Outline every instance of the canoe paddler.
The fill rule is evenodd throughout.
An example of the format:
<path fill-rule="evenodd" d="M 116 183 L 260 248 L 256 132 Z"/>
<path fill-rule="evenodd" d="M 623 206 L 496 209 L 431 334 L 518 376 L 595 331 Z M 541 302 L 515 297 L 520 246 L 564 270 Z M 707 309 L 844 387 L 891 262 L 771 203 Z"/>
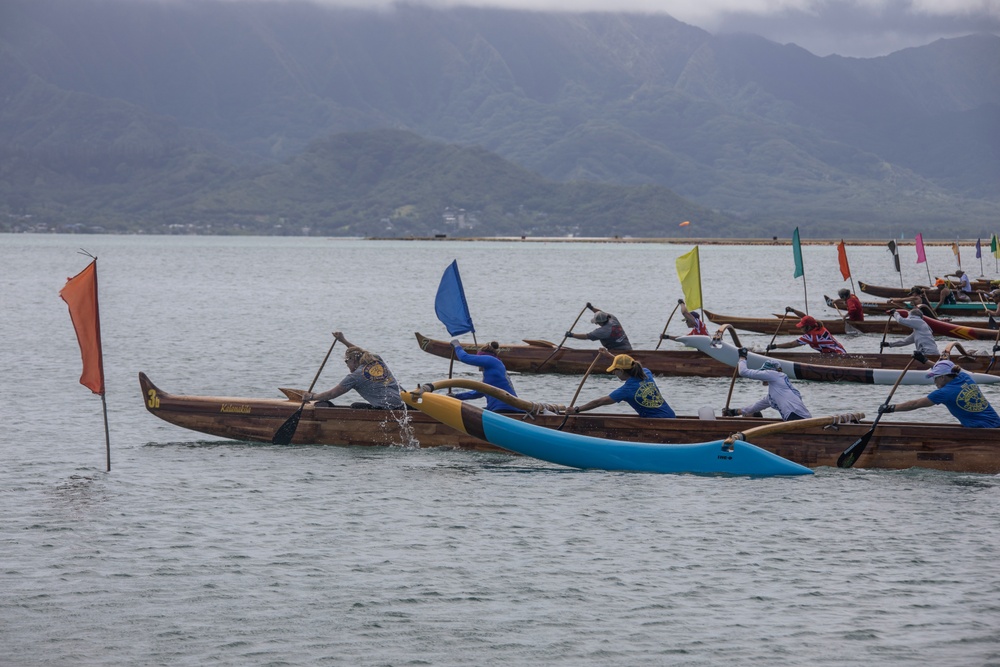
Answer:
<path fill-rule="evenodd" d="M 615 356 L 611 365 L 606 370 L 625 383 L 608 395 L 592 400 L 582 405 L 571 408 L 573 414 L 591 410 L 623 401 L 627 402 L 642 418 L 674 418 L 675 414 L 663 397 L 649 370 L 642 367 L 640 363 L 628 355 L 620 354 Z"/>
<path fill-rule="evenodd" d="M 848 289 L 843 288 L 838 291 L 838 296 L 845 301 L 845 304 L 847 313 L 846 317 L 847 321 L 864 321 L 864 315 L 863 306 L 859 298 Z"/>
<path fill-rule="evenodd" d="M 913 333 L 902 339 L 884 343 L 884 347 L 901 347 L 913 344 L 916 350 L 927 356 L 938 356 L 940 352 L 932 331 L 929 326 L 924 320 L 923 312 L 917 308 L 907 311 L 893 311 L 892 316 L 900 325 L 912 329 Z"/>
<path fill-rule="evenodd" d="M 945 278 L 952 276 L 958 278 L 959 284 L 959 288 L 956 295 L 958 301 L 964 302 L 968 302 L 972 301 L 973 290 L 969 276 L 962 269 L 958 269 L 953 273 L 945 274 Z"/>
<path fill-rule="evenodd" d="M 750 416 L 768 407 L 772 408 L 779 412 L 783 421 L 790 421 L 811 418 L 811 414 L 805 406 L 799 391 L 792 386 L 787 375 L 781 369 L 781 361 L 770 359 L 766 360 L 760 369 L 748 369 L 746 360 L 748 352 L 746 348 L 739 348 L 738 374 L 743 377 L 759 380 L 769 389 L 767 395 L 751 405 L 738 409 L 723 410 L 723 416 Z"/>
<path fill-rule="evenodd" d="M 480 368 L 483 374 L 483 383 L 496 387 L 514 396 L 517 395 L 509 378 L 505 365 L 498 357 L 499 343 L 493 341 L 480 347 L 476 355 L 472 355 L 466 352 L 458 339 L 453 339 L 451 343 L 455 354 L 455 358 L 464 363 Z M 525 413 L 522 409 L 514 407 L 496 398 L 477 391 L 467 391 L 452 395 L 457 400 L 470 400 L 486 396 L 486 410 L 503 413 Z"/>
<path fill-rule="evenodd" d="M 583 340 L 598 340 L 608 351 L 632 351 L 632 346 L 621 324 L 617 318 L 610 313 L 594 308 L 589 302 L 586 306 L 595 312 L 591 320 L 598 327 L 587 333 L 576 333 L 569 331 L 565 332 L 565 337 Z"/>
<path fill-rule="evenodd" d="M 678 303 L 680 307 L 680 312 L 686 323 L 691 329 L 687 335 L 700 335 L 709 336 L 710 334 L 700 315 L 697 311 L 692 312 L 688 310 L 684 299 L 678 299 Z M 661 336 L 664 338 L 669 338 L 669 336 Z"/>
<path fill-rule="evenodd" d="M 887 413 L 909 411 L 943 404 L 964 427 L 977 428 L 1000 428 L 1000 417 L 991 406 L 972 377 L 959 366 L 948 360 L 940 360 L 926 374 L 927 378 L 932 378 L 937 388 L 925 397 L 887 406 L 880 406 L 879 413 Z"/>
<path fill-rule="evenodd" d="M 404 406 L 400 398 L 400 388 L 392 373 L 380 356 L 349 343 L 340 331 L 333 333 L 334 337 L 347 347 L 343 358 L 350 372 L 332 389 L 316 394 L 306 391 L 303 396 L 303 401 L 316 401 L 319 407 L 328 407 L 332 405 L 331 401 L 353 389 L 368 402 L 353 402 L 351 407 L 355 409 L 403 409 Z"/>
<path fill-rule="evenodd" d="M 819 352 L 825 354 L 846 354 L 846 350 L 832 335 L 823 324 L 813 317 L 791 307 L 786 307 L 786 313 L 791 312 L 802 318 L 797 322 L 796 327 L 803 330 L 803 334 L 797 339 L 783 343 L 768 345 L 767 350 L 792 348 L 804 345 L 808 345 Z"/>

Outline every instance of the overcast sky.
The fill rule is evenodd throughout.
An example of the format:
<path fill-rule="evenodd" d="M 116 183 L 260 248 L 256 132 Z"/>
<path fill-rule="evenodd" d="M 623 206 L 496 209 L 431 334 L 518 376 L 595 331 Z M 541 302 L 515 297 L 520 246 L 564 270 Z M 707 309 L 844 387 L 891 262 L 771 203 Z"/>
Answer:
<path fill-rule="evenodd" d="M 838 54 L 848 56 L 867 57 L 883 55 L 906 47 L 924 45 L 942 37 L 950 37 L 979 32 L 1000 33 L 1000 0 L 463 0 L 408 0 L 409 4 L 420 4 L 440 8 L 461 5 L 478 5 L 522 9 L 581 11 L 630 11 L 666 13 L 677 19 L 715 34 L 742 32 L 757 34 L 780 43 L 795 43 L 818 55 Z M 316 0 L 323 3 L 370 7 L 392 4 L 391 0 Z"/>

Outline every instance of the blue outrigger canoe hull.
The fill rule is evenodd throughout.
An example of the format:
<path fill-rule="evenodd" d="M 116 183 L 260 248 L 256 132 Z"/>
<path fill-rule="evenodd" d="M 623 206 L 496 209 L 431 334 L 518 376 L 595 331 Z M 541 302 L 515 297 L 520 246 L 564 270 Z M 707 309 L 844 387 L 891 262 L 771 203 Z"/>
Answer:
<path fill-rule="evenodd" d="M 660 473 L 743 476 L 785 476 L 814 474 L 810 469 L 741 440 L 728 444 L 721 440 L 694 444 L 668 444 L 623 442 L 543 428 L 517 418 L 493 413 L 444 395 L 425 393 L 418 397 L 402 392 L 405 402 L 448 425 L 515 453 L 572 468 Z"/>

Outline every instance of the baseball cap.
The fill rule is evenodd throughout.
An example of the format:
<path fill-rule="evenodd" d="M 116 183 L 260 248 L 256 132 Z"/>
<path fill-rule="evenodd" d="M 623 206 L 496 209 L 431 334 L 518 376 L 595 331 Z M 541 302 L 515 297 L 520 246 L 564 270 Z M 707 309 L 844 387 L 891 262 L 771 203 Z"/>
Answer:
<path fill-rule="evenodd" d="M 603 311 L 596 311 L 592 318 L 591 322 L 595 324 L 603 324 L 609 320 L 609 314 Z"/>
<path fill-rule="evenodd" d="M 633 367 L 635 362 L 630 356 L 623 354 L 614 357 L 612 365 L 607 368 L 606 372 L 610 373 L 616 370 L 631 370 Z"/>
<path fill-rule="evenodd" d="M 955 364 L 948 360 L 941 360 L 934 364 L 934 366 L 924 375 L 928 378 L 935 378 L 953 373 L 955 368 Z"/>
<path fill-rule="evenodd" d="M 761 365 L 761 370 L 775 370 L 780 371 L 782 367 L 780 362 L 776 360 L 767 360 Z"/>
<path fill-rule="evenodd" d="M 800 319 L 796 326 L 799 328 L 811 328 L 817 326 L 817 322 L 815 318 L 809 315 L 806 315 Z"/>

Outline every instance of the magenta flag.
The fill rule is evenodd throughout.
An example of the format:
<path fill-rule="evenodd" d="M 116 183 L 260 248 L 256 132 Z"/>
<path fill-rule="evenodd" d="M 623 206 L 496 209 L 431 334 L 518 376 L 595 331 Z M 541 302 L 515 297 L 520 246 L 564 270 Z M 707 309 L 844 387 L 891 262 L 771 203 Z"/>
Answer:
<path fill-rule="evenodd" d="M 916 263 L 922 263 L 926 262 L 926 258 L 922 235 L 921 233 L 918 233 L 915 238 L 915 243 L 917 258 Z"/>

